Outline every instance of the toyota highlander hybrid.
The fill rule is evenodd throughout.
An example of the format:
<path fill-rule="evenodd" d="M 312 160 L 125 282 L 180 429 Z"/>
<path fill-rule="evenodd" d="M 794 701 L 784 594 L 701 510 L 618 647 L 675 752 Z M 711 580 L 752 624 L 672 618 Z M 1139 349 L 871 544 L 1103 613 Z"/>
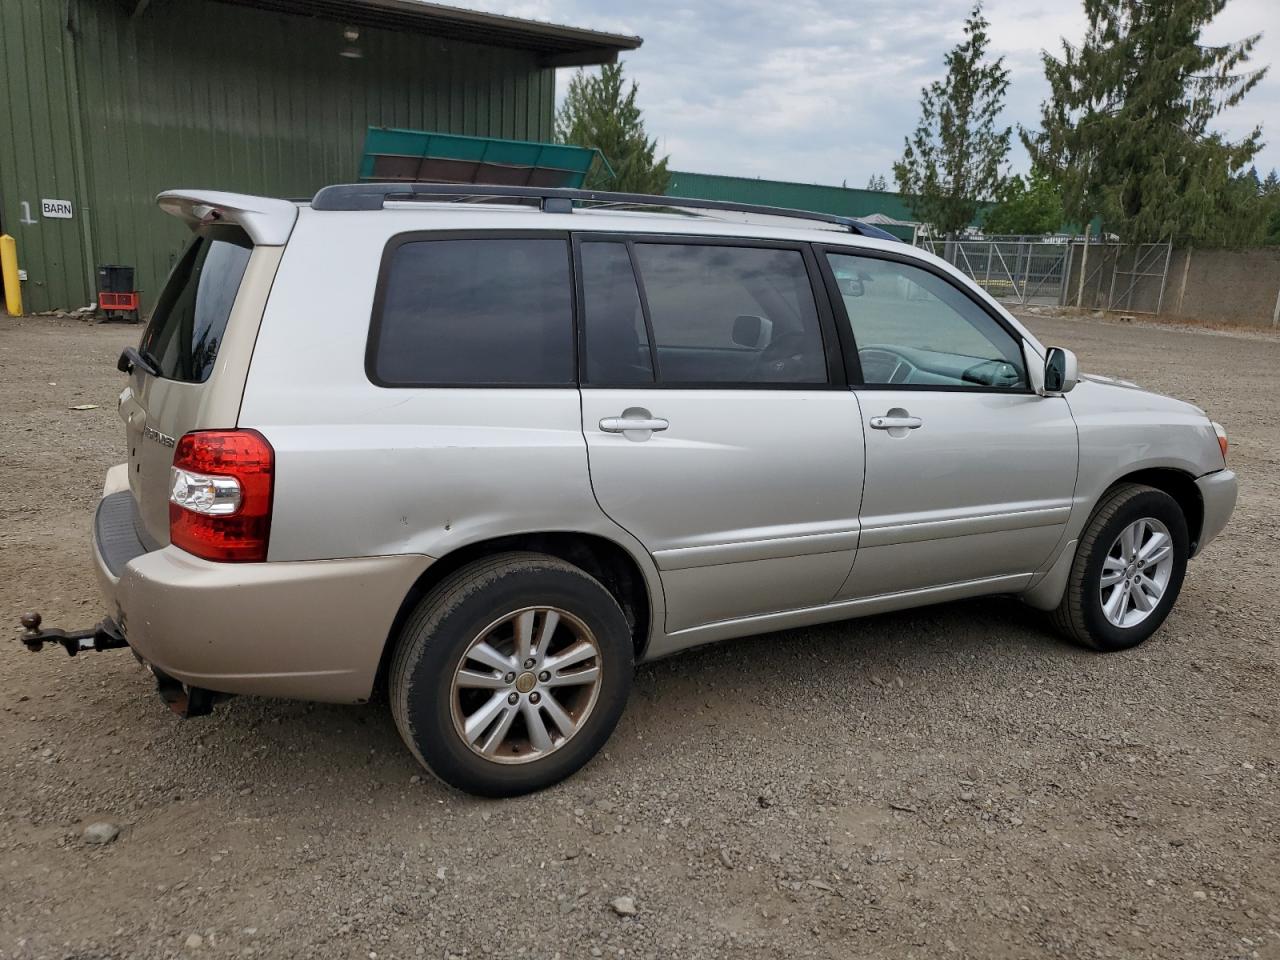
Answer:
<path fill-rule="evenodd" d="M 154 673 L 161 694 L 179 714 L 198 715 L 230 693 L 357 703 L 384 689 L 400 733 L 419 762 L 445 782 L 482 795 L 538 790 L 578 770 L 604 745 L 624 709 L 635 664 L 709 642 L 974 596 L 1007 594 L 1044 611 L 1066 637 L 1101 652 L 1130 648 L 1154 634 L 1175 604 L 1190 560 L 1225 527 L 1237 497 L 1223 430 L 1196 407 L 1116 380 L 1079 375 L 1070 351 L 1044 345 L 977 285 L 943 261 L 852 219 L 710 202 L 572 191 L 426 184 L 328 186 L 307 203 L 195 190 L 164 192 L 158 204 L 193 230 L 137 346 L 121 356 L 127 460 L 109 470 L 93 528 L 93 557 L 109 616 L 93 630 L 57 631 L 26 615 L 24 641 L 76 650 L 126 645 Z"/>

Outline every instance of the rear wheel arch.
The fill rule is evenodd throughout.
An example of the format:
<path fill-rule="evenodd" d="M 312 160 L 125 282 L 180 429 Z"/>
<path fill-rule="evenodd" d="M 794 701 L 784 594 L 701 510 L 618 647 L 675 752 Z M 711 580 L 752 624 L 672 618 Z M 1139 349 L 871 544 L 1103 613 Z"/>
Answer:
<path fill-rule="evenodd" d="M 627 548 L 603 536 L 578 532 L 548 531 L 504 536 L 466 544 L 436 560 L 421 574 L 405 595 L 384 641 L 375 687 L 384 688 L 395 644 L 407 619 L 423 596 L 456 570 L 492 555 L 516 551 L 538 553 L 558 558 L 583 570 L 599 581 L 617 600 L 631 629 L 635 659 L 642 659 L 649 640 L 655 613 L 650 585 L 641 566 Z"/>

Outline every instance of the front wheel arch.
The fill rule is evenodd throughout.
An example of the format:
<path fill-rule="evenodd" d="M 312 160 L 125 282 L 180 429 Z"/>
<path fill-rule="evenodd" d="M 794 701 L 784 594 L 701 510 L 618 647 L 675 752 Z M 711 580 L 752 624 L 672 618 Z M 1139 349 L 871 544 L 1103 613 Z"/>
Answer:
<path fill-rule="evenodd" d="M 1117 479 L 1099 498 L 1090 515 L 1091 519 L 1098 507 L 1116 487 L 1126 484 L 1137 484 L 1152 487 L 1167 494 L 1175 500 L 1180 508 L 1186 521 L 1191 555 L 1197 553 L 1204 520 L 1204 507 L 1202 495 L 1192 475 L 1181 470 L 1170 468 L 1152 468 L 1133 472 Z"/>
<path fill-rule="evenodd" d="M 1123 483 L 1109 489 L 1082 530 L 1078 547 L 1073 554 L 1062 597 L 1050 617 L 1059 633 L 1081 645 L 1102 652 L 1124 650 L 1139 645 L 1159 629 L 1178 599 L 1191 549 L 1185 514 L 1175 498 L 1163 490 L 1145 484 Z M 1134 624 L 1110 621 L 1098 588 L 1107 561 L 1123 564 L 1123 552 L 1118 559 L 1109 554 L 1121 531 L 1129 524 L 1137 525 L 1147 517 L 1159 522 L 1167 538 L 1171 537 L 1172 567 L 1158 595 L 1148 600 L 1150 613 Z M 1142 554 L 1133 546 L 1128 569 L 1112 576 L 1140 579 L 1143 564 L 1132 562 Z M 1127 593 L 1129 584 L 1121 582 Z"/>
<path fill-rule="evenodd" d="M 1067 541 L 1050 568 L 1021 595 L 1021 599 L 1031 607 L 1045 611 L 1056 610 L 1064 595 L 1068 579 L 1079 545 L 1078 538 L 1090 524 L 1100 508 L 1119 487 L 1134 484 L 1148 486 L 1168 494 L 1177 503 L 1185 518 L 1190 542 L 1190 555 L 1195 556 L 1203 528 L 1204 508 L 1202 496 L 1193 476 L 1181 469 L 1162 467 L 1133 471 L 1118 478 L 1105 488 L 1091 506 L 1088 515 L 1073 538 Z"/>

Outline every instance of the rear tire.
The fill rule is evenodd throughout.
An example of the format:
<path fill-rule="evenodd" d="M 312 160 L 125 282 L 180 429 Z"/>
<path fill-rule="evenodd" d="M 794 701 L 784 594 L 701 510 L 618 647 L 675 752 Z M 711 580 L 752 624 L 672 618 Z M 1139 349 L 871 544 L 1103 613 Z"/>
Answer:
<path fill-rule="evenodd" d="M 579 568 L 553 557 L 532 553 L 505 553 L 472 563 L 448 576 L 421 600 L 401 631 L 390 671 L 388 689 L 394 720 L 407 746 L 424 767 L 443 782 L 472 794 L 499 797 L 534 792 L 566 778 L 588 762 L 609 738 L 625 707 L 634 668 L 631 631 L 617 601 L 599 582 Z"/>
<path fill-rule="evenodd" d="M 1082 534 L 1061 604 L 1050 616 L 1056 628 L 1070 640 L 1096 651 L 1109 652 L 1129 649 L 1143 643 L 1162 625 L 1181 591 L 1189 552 L 1189 537 L 1185 518 L 1177 502 L 1165 492 L 1145 485 L 1123 484 L 1105 494 Z"/>

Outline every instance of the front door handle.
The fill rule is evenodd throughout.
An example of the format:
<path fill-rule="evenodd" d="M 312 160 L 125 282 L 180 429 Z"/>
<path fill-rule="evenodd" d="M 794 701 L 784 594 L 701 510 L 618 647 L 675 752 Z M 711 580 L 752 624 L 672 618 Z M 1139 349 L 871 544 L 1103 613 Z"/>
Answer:
<path fill-rule="evenodd" d="M 923 422 L 921 418 L 912 416 L 900 415 L 886 415 L 884 416 L 875 416 L 870 419 L 870 425 L 873 429 L 882 430 L 907 429 L 916 429 L 922 426 Z"/>
<path fill-rule="evenodd" d="M 634 418 L 633 417 L 619 417 L 603 418 L 598 425 L 603 432 L 616 433 L 627 433 L 633 431 L 666 431 L 670 425 L 668 420 L 661 418 Z"/>

